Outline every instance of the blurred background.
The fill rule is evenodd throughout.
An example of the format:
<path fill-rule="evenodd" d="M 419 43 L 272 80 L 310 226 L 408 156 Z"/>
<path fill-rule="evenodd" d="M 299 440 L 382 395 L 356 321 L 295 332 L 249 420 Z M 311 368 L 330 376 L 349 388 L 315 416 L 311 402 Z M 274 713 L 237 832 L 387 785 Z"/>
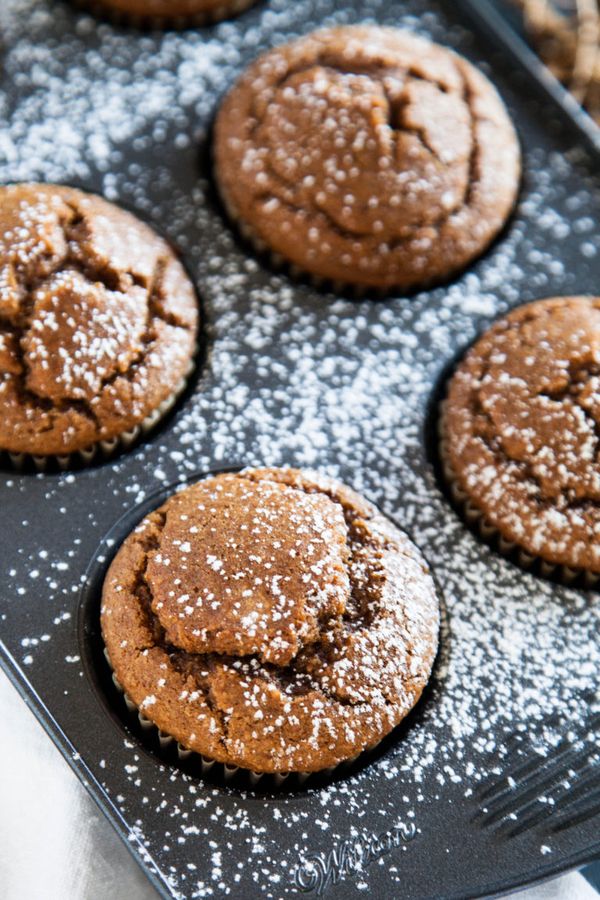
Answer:
<path fill-rule="evenodd" d="M 596 0 L 500 0 L 496 0 L 496 6 L 516 24 L 526 35 L 529 42 L 552 72 L 570 91 L 596 122 L 600 124 L 600 3 Z"/>

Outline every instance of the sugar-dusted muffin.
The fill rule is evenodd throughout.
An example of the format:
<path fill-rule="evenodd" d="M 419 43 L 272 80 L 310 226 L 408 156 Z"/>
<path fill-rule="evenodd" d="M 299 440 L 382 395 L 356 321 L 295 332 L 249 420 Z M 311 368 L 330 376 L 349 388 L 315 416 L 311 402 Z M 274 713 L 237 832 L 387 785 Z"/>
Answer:
<path fill-rule="evenodd" d="M 116 18 L 133 24 L 173 26 L 199 25 L 235 16 L 254 4 L 258 0 L 74 0 L 78 5 L 100 13 L 108 14 Z"/>
<path fill-rule="evenodd" d="M 168 244 L 134 216 L 96 196 L 63 186 L 21 184 L 0 188 L 0 449 L 9 452 L 17 462 L 25 456 L 68 459 L 75 452 L 89 459 L 100 446 L 106 452 L 132 439 L 159 419 L 181 391 L 191 367 L 196 345 L 198 310 L 194 289 Z"/>
<path fill-rule="evenodd" d="M 105 579 L 101 613 L 102 632 L 111 666 L 128 699 L 162 731 L 207 759 L 261 773 L 312 772 L 335 766 L 374 746 L 400 722 L 418 700 L 429 677 L 437 648 L 439 611 L 434 585 L 423 558 L 410 540 L 368 502 L 338 482 L 295 469 L 258 469 L 210 477 L 171 497 L 161 508 L 147 516 L 120 548 Z"/>
<path fill-rule="evenodd" d="M 520 154 L 516 134 L 503 104 L 491 83 L 467 61 L 449 50 L 404 31 L 371 26 L 346 26 L 319 31 L 261 55 L 245 72 L 223 102 L 216 121 L 214 150 L 218 188 L 231 217 L 254 243 L 302 271 L 322 279 L 356 287 L 406 290 L 451 276 L 481 254 L 504 225 L 514 205 L 520 178 Z"/>
<path fill-rule="evenodd" d="M 518 547 L 525 563 L 536 557 L 551 565 L 600 574 L 600 298 L 568 297 L 536 301 L 516 309 L 489 329 L 470 350 L 450 381 L 442 417 L 442 456 L 449 479 L 463 508 L 479 521 L 485 534 L 502 536 L 504 548 Z"/>

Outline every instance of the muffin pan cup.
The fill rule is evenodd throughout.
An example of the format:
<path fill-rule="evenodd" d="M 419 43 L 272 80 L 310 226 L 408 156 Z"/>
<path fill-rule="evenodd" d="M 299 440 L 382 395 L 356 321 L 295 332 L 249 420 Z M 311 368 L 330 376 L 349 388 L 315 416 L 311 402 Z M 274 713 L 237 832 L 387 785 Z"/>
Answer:
<path fill-rule="evenodd" d="M 62 455 L 38 455 L 23 453 L 0 452 L 0 458 L 17 472 L 33 469 L 40 473 L 57 470 L 66 471 L 72 468 L 86 466 L 110 459 L 120 453 L 129 450 L 142 438 L 150 434 L 155 428 L 171 411 L 187 387 L 189 378 L 194 370 L 194 363 L 192 363 L 185 377 L 180 380 L 172 394 L 167 398 L 137 426 L 112 438 L 100 441 L 78 451 Z"/>
<path fill-rule="evenodd" d="M 102 646 L 102 655 L 100 677 L 106 681 L 106 666 L 109 671 L 111 681 L 119 696 L 117 704 L 111 707 L 128 723 L 140 728 L 142 738 L 149 750 L 167 763 L 178 762 L 188 764 L 192 772 L 209 778 L 211 783 L 223 787 L 232 786 L 240 790 L 259 789 L 262 794 L 325 786 L 334 780 L 352 773 L 376 758 L 378 746 L 389 742 L 389 734 L 335 765 L 313 771 L 294 770 L 277 772 L 262 772 L 220 761 L 185 746 L 170 734 L 163 732 L 155 722 L 144 713 L 127 692 L 114 669 L 104 637 L 98 628 L 98 641 Z M 133 526 L 126 533 L 117 522 L 114 538 L 112 532 L 106 539 L 112 550 L 118 551 L 125 539 L 135 532 L 136 525 L 176 493 L 210 477 L 243 471 L 239 466 L 222 470 L 198 473 L 173 486 L 172 490 L 161 491 L 151 509 L 147 503 L 142 504 L 143 515 L 134 510 L 124 519 Z M 103 553 L 100 562 L 94 560 L 88 573 L 84 595 L 84 606 L 96 620 L 99 616 L 98 603 L 104 587 L 107 560 Z M 441 590 L 434 579 L 434 590 L 441 608 L 441 619 L 444 612 Z M 434 671 L 439 653 L 439 638 L 432 666 Z M 422 694 L 406 716 L 409 716 L 422 701 Z M 96 621 L 92 627 L 96 633 Z"/>
<path fill-rule="evenodd" d="M 398 295 L 398 291 L 395 287 L 374 286 L 348 281 L 332 280 L 314 273 L 288 260 L 283 255 L 272 250 L 266 241 L 259 236 L 249 223 L 239 216 L 234 206 L 228 199 L 224 190 L 220 187 L 213 165 L 213 178 L 220 202 L 232 228 L 237 230 L 241 238 L 253 252 L 275 271 L 282 273 L 296 283 L 307 283 L 319 291 L 331 293 L 359 301 L 368 298 L 375 300 L 384 300 Z M 471 263 L 441 277 L 425 279 L 410 289 L 409 294 L 450 283 L 477 263 L 478 258 L 486 255 L 487 248 L 473 259 Z"/>
<path fill-rule="evenodd" d="M 128 205 L 178 243 L 205 307 L 210 345 L 198 380 L 163 426 L 117 457 L 65 473 L 18 473 L 8 461 L 0 474 L 0 663 L 163 898 L 313 897 L 441 900 L 499 894 L 589 862 L 600 854 L 597 750 L 598 592 L 554 584 L 512 563 L 471 532 L 449 502 L 432 465 L 438 440 L 427 426 L 429 406 L 445 366 L 506 309 L 541 295 L 594 292 L 600 279 L 600 253 L 594 253 L 597 165 L 582 152 L 579 128 L 508 51 L 470 34 L 454 0 L 343 0 L 274 0 L 257 5 L 241 17 L 206 31 L 139 35 L 77 13 L 70 4 L 40 0 L 41 15 L 24 16 L 10 0 L 1 18 L 10 24 L 2 74 L 8 105 L 19 114 L 15 161 L 0 163 L 6 182 L 25 178 L 72 182 Z M 126 707 L 104 658 L 99 622 L 100 589 L 110 559 L 128 532 L 180 482 L 204 472 L 262 464 L 308 466 L 328 472 L 360 491 L 407 531 L 433 568 L 448 613 L 439 658 L 429 689 L 413 712 L 372 754 L 323 784 L 239 785 L 239 773 L 203 771 Z M 211 201 L 209 154 L 201 155 L 196 136 L 208 133 L 219 98 L 249 61 L 264 49 L 327 23 L 368 19 L 412 28 L 453 47 L 484 67 L 509 105 L 522 140 L 526 170 L 520 205 L 510 226 L 483 258 L 445 287 L 380 303 L 348 303 L 264 269 Z M 43 126 L 54 107 L 40 104 L 42 61 L 52 60 L 51 88 L 93 76 L 93 92 L 119 100 L 143 78 L 156 59 L 166 113 L 129 94 L 142 110 L 106 168 L 69 168 L 28 143 L 33 107 Z M 71 114 L 80 133 L 89 123 L 85 97 Z M 574 217 L 592 230 L 551 230 Z"/>
<path fill-rule="evenodd" d="M 276 791 L 284 787 L 300 787 L 309 786 L 310 780 L 314 783 L 321 783 L 331 778 L 334 774 L 348 771 L 363 754 L 351 758 L 338 765 L 316 772 L 293 772 L 263 773 L 220 762 L 203 754 L 199 754 L 184 746 L 172 736 L 163 732 L 141 712 L 139 708 L 127 694 L 113 672 L 112 682 L 123 697 L 124 704 L 130 714 L 136 718 L 140 726 L 148 735 L 158 740 L 159 754 L 175 747 L 178 760 L 182 762 L 193 760 L 199 763 L 201 775 L 210 777 L 216 783 L 226 786 L 235 780 L 237 787 L 244 789 L 253 789 L 260 785 L 262 790 Z M 105 657 L 110 667 L 110 660 L 105 650 Z M 364 751 L 365 758 L 371 751 Z"/>

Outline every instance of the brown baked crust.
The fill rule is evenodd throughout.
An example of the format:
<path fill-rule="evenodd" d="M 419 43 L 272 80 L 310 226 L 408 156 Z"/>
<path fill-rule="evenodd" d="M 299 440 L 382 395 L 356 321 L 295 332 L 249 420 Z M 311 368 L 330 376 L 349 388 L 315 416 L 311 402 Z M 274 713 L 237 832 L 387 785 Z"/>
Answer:
<path fill-rule="evenodd" d="M 74 0 L 78 5 L 88 7 L 95 11 L 116 14 L 136 21 L 167 25 L 180 23 L 199 24 L 208 21 L 216 21 L 239 14 L 254 4 L 258 0 Z"/>
<path fill-rule="evenodd" d="M 437 648 L 439 609 L 433 581 L 420 554 L 408 538 L 370 504 L 337 481 L 294 469 L 259 469 L 211 477 L 170 498 L 126 539 L 107 573 L 102 597 L 102 631 L 112 667 L 123 689 L 145 715 L 184 746 L 217 761 L 264 773 L 319 770 L 334 766 L 377 744 L 414 707 L 429 677 Z"/>
<path fill-rule="evenodd" d="M 16 454 L 65 455 L 111 439 L 137 427 L 177 390 L 189 369 L 195 351 L 198 311 L 194 290 L 181 265 L 165 241 L 134 216 L 96 196 L 63 186 L 21 184 L 0 188 L 0 449 Z"/>
<path fill-rule="evenodd" d="M 223 200 L 233 219 L 258 242 L 306 272 L 330 280 L 369 287 L 410 289 L 449 276 L 480 254 L 502 228 L 514 204 L 520 179 L 520 155 L 517 137 L 502 101 L 489 81 L 467 61 L 451 51 L 401 30 L 368 26 L 348 26 L 319 31 L 264 54 L 249 67 L 225 99 L 216 119 L 215 140 L 216 177 Z"/>
<path fill-rule="evenodd" d="M 495 530 L 531 555 L 553 564 L 600 573 L 600 465 L 598 441 L 600 433 L 600 298 L 568 297 L 536 301 L 514 310 L 485 333 L 464 358 L 450 382 L 442 423 L 442 454 L 447 461 L 452 478 Z"/>

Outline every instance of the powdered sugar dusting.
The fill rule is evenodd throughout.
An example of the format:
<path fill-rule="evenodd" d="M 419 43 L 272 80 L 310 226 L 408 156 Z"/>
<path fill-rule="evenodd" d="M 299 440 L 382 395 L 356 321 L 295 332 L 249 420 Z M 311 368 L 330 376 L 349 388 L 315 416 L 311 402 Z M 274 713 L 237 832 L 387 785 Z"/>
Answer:
<path fill-rule="evenodd" d="M 359 837 L 364 826 L 379 835 L 401 820 L 420 823 L 433 808 L 448 822 L 462 806 L 476 805 L 477 787 L 492 769 L 501 770 L 508 735 L 519 730 L 543 755 L 566 728 L 581 732 L 597 699 L 592 673 L 599 671 L 598 604 L 594 595 L 556 586 L 521 571 L 476 540 L 449 507 L 426 460 L 424 430 L 426 404 L 444 367 L 497 315 L 525 300 L 556 294 L 597 292 L 599 236 L 595 233 L 597 182 L 583 156 L 556 137 L 555 153 L 544 149 L 552 115 L 509 92 L 508 101 L 519 108 L 526 172 L 520 207 L 509 229 L 485 259 L 452 284 L 428 293 L 376 303 L 353 303 L 320 293 L 275 274 L 239 244 L 214 206 L 207 159 L 197 157 L 219 97 L 256 52 L 320 24 L 371 19 L 390 25 L 402 24 L 468 52 L 470 38 L 439 13 L 422 15 L 422 3 L 373 0 L 342 8 L 331 0 L 273 0 L 238 20 L 203 31 L 148 36 L 121 32 L 61 5 L 29 0 L 5 0 L 0 9 L 7 91 L 0 96 L 0 179 L 40 179 L 73 182 L 131 207 L 176 242 L 202 294 L 209 322 L 209 352 L 199 383 L 167 430 L 113 464 L 73 474 L 38 478 L 3 474 L 0 490 L 3 529 L 1 638 L 81 753 L 76 764 L 88 780 L 104 784 L 149 865 L 157 864 L 175 894 L 199 897 L 239 894 L 280 897 L 291 889 L 290 875 L 299 857 Z M 229 793 L 157 763 L 110 721 L 91 693 L 80 655 L 75 614 L 86 565 L 117 518 L 167 482 L 221 465 L 308 465 L 337 476 L 373 500 L 411 534 L 431 564 L 444 596 L 447 621 L 432 690 L 401 740 L 357 776 L 321 790 L 275 800 Z M 393 895 L 409 885 L 425 834 L 419 832 L 414 842 L 363 873 L 363 881 Z M 449 828 L 431 850 L 455 859 L 465 838 L 460 828 Z M 550 848 L 543 860 L 559 855 L 561 837 L 546 832 L 536 845 Z M 481 879 L 485 878 L 486 857 L 480 856 Z"/>

